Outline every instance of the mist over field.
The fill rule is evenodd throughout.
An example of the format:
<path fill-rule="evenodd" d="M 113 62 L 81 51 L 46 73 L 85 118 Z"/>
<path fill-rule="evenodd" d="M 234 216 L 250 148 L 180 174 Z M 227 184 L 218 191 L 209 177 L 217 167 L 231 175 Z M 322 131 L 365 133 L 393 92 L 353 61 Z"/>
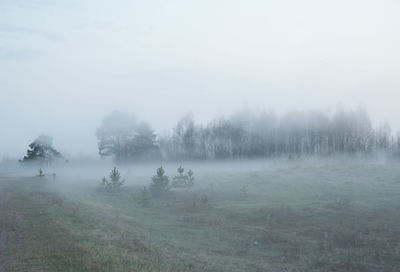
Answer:
<path fill-rule="evenodd" d="M 207 0 L 199 2 L 176 0 L 169 1 L 39 0 L 1 0 L 0 6 L 0 271 L 227 271 L 355 272 L 400 272 L 400 108 L 400 2 L 393 0 L 316 1 Z"/>
<path fill-rule="evenodd" d="M 316 109 L 333 113 L 340 105 L 351 111 L 361 106 L 368 110 L 375 125 L 388 121 L 395 132 L 400 128 L 398 103 L 399 93 L 399 65 L 400 21 L 398 17 L 399 3 L 395 1 L 337 1 L 329 3 L 312 0 L 304 1 L 251 1 L 245 4 L 240 1 L 203 1 L 199 4 L 185 1 L 148 1 L 142 3 L 122 0 L 112 4 L 107 1 L 5 1 L 0 2 L 0 69 L 1 95 L 0 121 L 2 125 L 0 152 L 13 157 L 22 156 L 28 143 L 42 133 L 53 136 L 55 144 L 65 153 L 89 155 L 96 154 L 95 132 L 104 116 L 116 110 L 130 113 L 151 124 L 158 134 L 170 130 L 181 117 L 191 112 L 200 124 L 221 116 L 228 116 L 244 107 L 276 112 L 279 117 L 291 111 L 304 111 Z"/>

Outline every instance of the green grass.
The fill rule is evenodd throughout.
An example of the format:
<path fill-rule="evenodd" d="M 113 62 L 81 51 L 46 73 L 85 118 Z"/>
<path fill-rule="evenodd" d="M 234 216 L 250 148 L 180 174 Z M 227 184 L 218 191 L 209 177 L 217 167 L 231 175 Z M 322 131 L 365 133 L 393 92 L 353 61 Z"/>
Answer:
<path fill-rule="evenodd" d="M 68 186 L 68 181 L 58 181 L 60 185 L 42 184 L 37 179 L 20 179 L 6 183 L 13 191 L 13 203 L 21 218 L 18 223 L 20 232 L 24 234 L 18 250 L 28 257 L 23 263 L 42 271 L 302 271 L 400 271 L 400 168 L 398 164 L 364 164 L 354 163 L 309 165 L 293 163 L 287 167 L 236 173 L 199 173 L 194 190 L 172 190 L 161 198 L 153 199 L 150 207 L 143 208 L 136 204 L 142 186 L 129 186 L 130 181 L 122 193 L 113 196 L 105 193 L 93 186 Z M 247 196 L 243 198 L 240 190 L 245 185 L 247 189 Z M 207 204 L 200 201 L 207 194 Z"/>
<path fill-rule="evenodd" d="M 19 214 L 19 219 L 16 223 L 18 231 L 22 236 L 16 242 L 19 247 L 12 249 L 19 251 L 18 262 L 8 269 L 12 271 L 194 271 L 194 266 L 176 257 L 172 254 L 164 254 L 155 246 L 149 246 L 133 233 L 127 231 L 112 223 L 106 218 L 102 218 L 95 214 L 89 214 L 87 207 L 78 205 L 53 192 L 49 192 L 42 180 L 34 179 L 21 179 L 10 182 L 3 182 L 3 186 L 12 187 L 12 194 L 11 205 L 14 211 Z"/>

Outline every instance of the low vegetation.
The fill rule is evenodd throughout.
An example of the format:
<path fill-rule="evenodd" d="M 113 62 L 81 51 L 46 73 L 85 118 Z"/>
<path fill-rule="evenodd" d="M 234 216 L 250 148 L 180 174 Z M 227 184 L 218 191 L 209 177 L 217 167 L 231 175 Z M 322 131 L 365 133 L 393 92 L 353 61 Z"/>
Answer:
<path fill-rule="evenodd" d="M 187 174 L 185 174 L 185 169 L 181 166 L 177 169 L 178 175 L 174 176 L 172 184 L 173 189 L 174 188 L 189 188 L 194 186 L 194 174 L 192 170 L 189 170 Z"/>
<path fill-rule="evenodd" d="M 150 189 L 131 181 L 135 176 L 128 177 L 117 197 L 110 197 L 96 190 L 99 181 L 92 181 L 97 186 L 72 185 L 58 173 L 57 184 L 36 183 L 34 179 L 1 179 L 2 200 L 8 199 L 9 204 L 0 207 L 12 207 L 13 220 L 3 222 L 0 226 L 19 233 L 10 240 L 14 246 L 8 248 L 15 254 L 0 252 L 0 257 L 7 258 L 8 264 L 13 264 L 14 271 L 23 271 L 32 266 L 39 271 L 266 271 L 329 272 L 339 271 L 370 272 L 374 271 L 397 272 L 400 265 L 399 256 L 400 246 L 400 219 L 398 215 L 400 188 L 400 169 L 397 164 L 349 163 L 303 164 L 293 162 L 286 166 L 239 172 L 211 172 L 197 170 L 196 186 L 190 190 L 169 190 L 168 178 L 163 167 L 158 168 L 151 184 L 160 184 L 161 195 L 154 195 Z"/>

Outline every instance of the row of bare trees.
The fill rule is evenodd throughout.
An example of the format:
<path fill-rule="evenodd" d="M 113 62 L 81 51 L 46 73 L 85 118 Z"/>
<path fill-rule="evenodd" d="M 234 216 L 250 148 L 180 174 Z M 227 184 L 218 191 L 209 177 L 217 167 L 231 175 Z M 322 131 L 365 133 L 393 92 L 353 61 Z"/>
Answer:
<path fill-rule="evenodd" d="M 192 117 L 188 116 L 180 120 L 170 136 L 161 139 L 160 146 L 165 156 L 173 158 L 212 159 L 269 157 L 285 155 L 326 155 L 338 153 L 366 153 L 379 150 L 394 151 L 400 147 L 400 138 L 395 139 L 392 135 L 390 126 L 386 123 L 376 128 L 372 126 L 368 113 L 362 109 L 354 111 L 340 110 L 331 115 L 319 111 L 301 112 L 292 112 L 279 119 L 273 112 L 265 112 L 257 113 L 246 110 L 237 113 L 228 118 L 215 119 L 205 126 L 196 125 Z"/>
<path fill-rule="evenodd" d="M 383 124 L 377 127 L 373 127 L 368 113 L 362 109 L 356 110 L 339 110 L 332 114 L 328 114 L 320 111 L 296 112 L 289 113 L 279 118 L 272 112 L 257 112 L 246 110 L 235 113 L 231 117 L 215 119 L 205 125 L 196 124 L 191 114 L 180 119 L 170 135 L 158 138 L 150 126 L 144 122 L 138 124 L 134 118 L 122 113 L 114 113 L 106 117 L 97 132 L 99 152 L 101 156 L 113 156 L 117 161 L 138 160 L 163 157 L 169 159 L 225 159 L 270 157 L 286 155 L 290 156 L 299 155 L 327 155 L 339 153 L 369 153 L 380 150 L 395 152 L 400 150 L 400 137 L 394 137 L 388 124 Z"/>

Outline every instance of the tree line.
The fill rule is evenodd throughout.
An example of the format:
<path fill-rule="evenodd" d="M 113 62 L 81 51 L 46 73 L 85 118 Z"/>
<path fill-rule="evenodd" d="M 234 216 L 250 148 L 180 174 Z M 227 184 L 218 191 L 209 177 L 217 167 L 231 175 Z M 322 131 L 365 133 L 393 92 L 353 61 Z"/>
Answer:
<path fill-rule="evenodd" d="M 352 110 L 345 110 L 341 109 L 330 115 L 321 111 L 291 112 L 279 118 L 272 112 L 256 112 L 248 110 L 242 110 L 227 118 L 221 118 L 215 119 L 204 125 L 196 124 L 192 116 L 188 115 L 179 120 L 168 136 L 157 136 L 149 124 L 145 123 L 137 123 L 135 118 L 127 114 L 115 112 L 105 117 L 101 126 L 97 131 L 99 154 L 103 156 L 111 156 L 117 161 L 127 161 L 144 160 L 158 158 L 173 159 L 192 159 L 205 160 L 209 159 L 262 158 L 267 157 L 313 155 L 327 155 L 341 153 L 353 154 L 358 153 L 370 153 L 380 150 L 397 153 L 400 149 L 400 137 L 393 137 L 390 126 L 386 123 L 374 128 L 368 114 L 364 109 Z"/>
<path fill-rule="evenodd" d="M 285 156 L 292 157 L 306 155 L 328 155 L 341 153 L 350 154 L 361 153 L 365 154 L 381 151 L 400 154 L 400 133 L 395 138 L 388 123 L 374 127 L 368 114 L 364 109 L 350 110 L 341 109 L 332 114 L 328 114 L 321 111 L 291 112 L 279 118 L 274 112 L 256 112 L 249 110 L 238 111 L 227 118 L 217 118 L 206 124 L 196 124 L 192 116 L 188 115 L 179 120 L 169 135 L 158 136 L 147 122 L 139 122 L 130 114 L 118 112 L 114 112 L 104 117 L 101 126 L 97 129 L 98 149 L 100 157 L 111 157 L 117 162 L 143 161 L 162 158 L 172 160 L 192 159 L 197 160 L 263 158 Z M 30 144 L 26 155 L 21 161 L 22 163 L 37 162 L 48 165 L 52 160 L 63 157 L 52 145 L 52 138 L 42 134 Z"/>

